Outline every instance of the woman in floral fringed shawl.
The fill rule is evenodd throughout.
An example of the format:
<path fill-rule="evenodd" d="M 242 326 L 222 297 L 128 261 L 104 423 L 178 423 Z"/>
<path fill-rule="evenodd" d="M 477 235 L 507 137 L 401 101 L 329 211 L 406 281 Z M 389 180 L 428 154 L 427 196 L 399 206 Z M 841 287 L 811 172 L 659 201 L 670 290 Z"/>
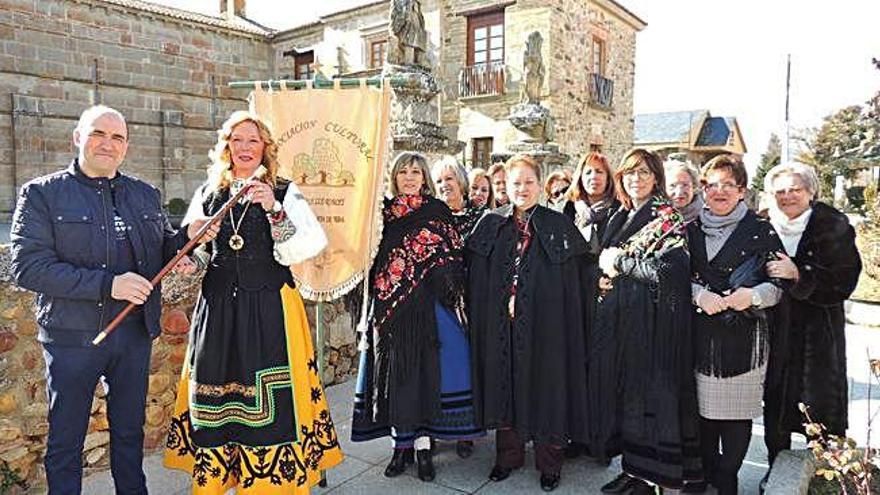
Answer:
<path fill-rule="evenodd" d="M 625 156 L 614 175 L 615 187 L 622 205 L 612 216 L 603 235 L 599 266 L 601 272 L 598 283 L 601 298 L 588 343 L 588 389 L 590 396 L 590 452 L 601 459 L 622 454 L 623 473 L 601 488 L 604 493 L 654 493 L 654 485 L 675 489 L 682 487 L 685 480 L 701 479 L 697 432 L 697 418 L 690 325 L 692 311 L 690 303 L 689 261 L 686 249 L 684 219 L 666 198 L 663 167 L 658 157 L 649 151 L 635 148 Z"/>
<path fill-rule="evenodd" d="M 395 452 L 385 471 L 387 477 L 399 476 L 417 458 L 419 479 L 432 481 L 435 475 L 429 439 L 468 440 L 484 434 L 475 424 L 471 382 L 469 345 L 462 318 L 465 271 L 462 255 L 462 240 L 448 207 L 435 197 L 425 156 L 413 153 L 402 153 L 395 159 L 390 176 L 390 197 L 385 200 L 383 211 L 384 226 L 380 246 L 371 270 L 369 288 L 368 323 L 362 339 L 353 418 L 352 441 L 364 441 L 391 435 Z"/>

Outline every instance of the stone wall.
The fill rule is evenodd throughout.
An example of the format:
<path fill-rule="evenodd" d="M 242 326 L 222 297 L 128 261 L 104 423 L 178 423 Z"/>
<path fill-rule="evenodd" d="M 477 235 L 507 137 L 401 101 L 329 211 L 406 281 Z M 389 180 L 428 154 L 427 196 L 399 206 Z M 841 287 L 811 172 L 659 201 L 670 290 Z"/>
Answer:
<path fill-rule="evenodd" d="M 36 489 L 44 485 L 45 475 L 42 462 L 48 432 L 45 369 L 41 347 L 36 340 L 36 326 L 33 314 L 33 294 L 16 287 L 9 277 L 9 245 L 0 245 L 0 339 L 0 459 Z M 197 292 L 198 278 L 172 275 L 163 284 L 162 334 L 154 341 L 149 380 L 145 432 L 145 451 L 160 450 L 164 444 L 176 394 L 176 386 L 186 352 L 189 319 Z M 345 299 L 324 306 L 322 314 L 324 322 L 324 385 L 344 382 L 356 374 L 356 348 L 353 325 L 345 309 Z M 96 389 L 82 463 L 87 471 L 106 469 L 109 465 L 109 427 L 103 388 L 99 385 Z M 314 304 L 306 304 L 314 339 L 316 310 Z"/>
<path fill-rule="evenodd" d="M 125 169 L 160 187 L 168 199 L 177 197 L 187 200 L 204 178 L 208 150 L 215 140 L 215 129 L 232 110 L 246 108 L 246 92 L 226 87 L 229 80 L 265 79 L 272 75 L 275 58 L 271 46 L 262 34 L 198 23 L 96 0 L 41 2 L 14 0 L 0 0 L 0 83 L 0 223 L 9 219 L 18 189 L 27 180 L 64 166 L 72 157 L 71 133 L 80 112 L 94 101 L 118 108 L 129 119 L 131 143 Z"/>
<path fill-rule="evenodd" d="M 505 152 L 508 144 L 524 138 L 507 120 L 511 107 L 519 102 L 523 55 L 526 39 L 532 31 L 540 31 L 544 38 L 542 50 L 546 73 L 541 103 L 549 108 L 555 121 L 555 142 L 559 143 L 561 151 L 572 156 L 574 160 L 589 150 L 591 144 L 599 145 L 614 163 L 632 146 L 633 126 L 633 82 L 637 30 L 622 17 L 618 7 L 606 0 L 557 0 L 553 2 L 522 0 L 505 6 L 505 60 L 506 68 L 505 95 L 458 98 L 457 91 L 459 71 L 466 65 L 467 39 L 467 17 L 463 14 L 484 7 L 504 3 L 473 0 L 444 0 L 440 2 L 444 16 L 441 55 L 443 102 L 441 113 L 442 124 L 467 145 L 465 152 L 466 160 L 470 160 L 473 137 L 492 137 L 494 152 Z M 614 102 L 610 110 L 591 107 L 588 78 L 593 33 L 605 39 L 607 57 L 606 76 L 614 81 Z"/>
<path fill-rule="evenodd" d="M 589 151 L 591 144 L 599 145 L 614 166 L 633 143 L 633 95 L 635 64 L 636 30 L 615 13 L 615 8 L 606 1 L 558 0 L 558 18 L 552 23 L 550 41 L 553 47 L 548 70 L 552 75 L 549 103 L 557 122 L 555 139 L 563 151 L 577 158 Z M 613 104 L 609 109 L 600 109 L 590 105 L 589 77 L 593 35 L 605 41 L 606 54 L 605 77 L 611 79 L 614 85 Z"/>

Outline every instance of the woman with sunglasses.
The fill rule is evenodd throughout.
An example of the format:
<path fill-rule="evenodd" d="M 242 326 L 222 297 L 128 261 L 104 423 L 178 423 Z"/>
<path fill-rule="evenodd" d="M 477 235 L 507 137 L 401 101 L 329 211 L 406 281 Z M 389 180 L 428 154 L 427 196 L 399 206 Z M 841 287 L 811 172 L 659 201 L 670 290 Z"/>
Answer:
<path fill-rule="evenodd" d="M 549 174 L 544 184 L 544 192 L 547 203 L 547 207 L 560 212 L 565 202 L 565 192 L 569 189 L 571 182 L 571 174 L 569 170 L 561 169 L 553 172 Z"/>

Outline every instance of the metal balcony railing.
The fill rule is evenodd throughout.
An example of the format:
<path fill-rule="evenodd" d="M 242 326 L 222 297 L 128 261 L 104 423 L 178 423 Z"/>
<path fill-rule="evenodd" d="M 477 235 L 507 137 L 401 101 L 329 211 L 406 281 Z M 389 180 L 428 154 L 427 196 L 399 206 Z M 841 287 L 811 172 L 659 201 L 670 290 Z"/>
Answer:
<path fill-rule="evenodd" d="M 590 73 L 588 77 L 591 102 L 592 105 L 602 108 L 610 108 L 613 103 L 613 80 L 607 78 L 597 73 Z"/>
<path fill-rule="evenodd" d="M 498 63 L 493 64 L 487 63 L 483 63 L 472 66 L 464 67 L 459 74 L 459 97 L 466 97 L 504 94 L 505 90 L 505 65 Z"/>

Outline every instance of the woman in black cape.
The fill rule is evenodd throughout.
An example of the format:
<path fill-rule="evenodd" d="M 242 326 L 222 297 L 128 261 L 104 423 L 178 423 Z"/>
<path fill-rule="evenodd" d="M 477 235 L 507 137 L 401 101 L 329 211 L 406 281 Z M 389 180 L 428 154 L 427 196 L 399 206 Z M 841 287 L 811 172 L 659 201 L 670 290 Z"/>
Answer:
<path fill-rule="evenodd" d="M 690 321 L 692 310 L 690 304 L 689 262 L 685 245 L 684 220 L 666 198 L 662 164 L 655 154 L 636 148 L 624 157 L 614 176 L 622 207 L 612 215 L 603 237 L 599 265 L 602 274 L 598 283 L 602 296 L 590 334 L 588 363 L 590 403 L 590 449 L 595 456 L 608 458 L 622 453 L 623 473 L 601 488 L 604 493 L 653 493 L 653 485 L 681 489 L 684 480 L 700 478 Z"/>
<path fill-rule="evenodd" d="M 559 485 L 564 446 L 570 441 L 586 442 L 586 402 L 583 315 L 584 300 L 583 267 L 586 243 L 570 221 L 563 215 L 537 204 L 540 194 L 540 165 L 527 155 L 516 155 L 506 162 L 507 188 L 511 204 L 489 212 L 480 221 L 467 243 L 468 281 L 467 304 L 472 345 L 478 416 L 485 428 L 496 429 L 496 462 L 489 479 L 497 482 L 507 478 L 512 470 L 524 465 L 524 441 L 534 441 L 537 468 L 541 473 L 541 488 L 548 492 Z"/>

